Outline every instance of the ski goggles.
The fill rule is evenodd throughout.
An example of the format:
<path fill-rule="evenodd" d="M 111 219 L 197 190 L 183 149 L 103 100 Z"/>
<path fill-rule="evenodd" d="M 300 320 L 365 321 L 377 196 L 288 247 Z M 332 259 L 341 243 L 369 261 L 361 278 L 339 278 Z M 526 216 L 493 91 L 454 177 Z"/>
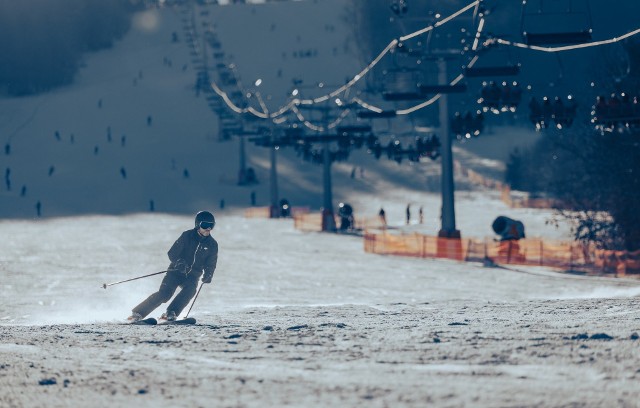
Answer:
<path fill-rule="evenodd" d="M 213 229 L 214 225 L 214 223 L 212 222 L 202 221 L 199 223 L 199 227 L 202 229 L 206 229 L 205 230 L 209 229 Z"/>

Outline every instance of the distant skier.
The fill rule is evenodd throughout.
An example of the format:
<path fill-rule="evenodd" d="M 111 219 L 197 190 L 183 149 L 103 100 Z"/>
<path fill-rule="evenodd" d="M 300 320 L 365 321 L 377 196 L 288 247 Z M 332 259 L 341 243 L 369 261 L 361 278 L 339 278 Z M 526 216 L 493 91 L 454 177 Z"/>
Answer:
<path fill-rule="evenodd" d="M 7 168 L 5 172 L 5 178 L 6 188 L 9 192 L 11 189 L 11 179 L 10 181 L 11 169 L 9 168 Z"/>
<path fill-rule="evenodd" d="M 200 278 L 203 283 L 210 283 L 217 265 L 218 251 L 218 242 L 210 235 L 215 223 L 215 219 L 212 213 L 205 211 L 201 211 L 196 214 L 195 221 L 195 228 L 183 232 L 168 251 L 168 256 L 171 262 L 158 291 L 152 294 L 132 310 L 132 314 L 127 320 L 134 321 L 141 320 L 163 303 L 169 302 L 178 287 L 182 287 L 181 291 L 168 306 L 166 312 L 160 318 L 171 321 L 175 320 L 196 294 Z"/>
<path fill-rule="evenodd" d="M 381 208 L 378 214 L 381 222 L 384 228 L 385 226 L 386 228 L 387 223 L 385 210 L 381 207 Z"/>

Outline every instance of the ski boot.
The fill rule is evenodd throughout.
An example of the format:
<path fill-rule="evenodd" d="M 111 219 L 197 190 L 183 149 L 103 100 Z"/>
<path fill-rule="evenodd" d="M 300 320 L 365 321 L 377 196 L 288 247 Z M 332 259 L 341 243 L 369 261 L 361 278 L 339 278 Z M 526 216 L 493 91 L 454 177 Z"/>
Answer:
<path fill-rule="evenodd" d="M 177 318 L 176 313 L 173 311 L 169 311 L 167 312 L 162 314 L 160 318 L 160 319 L 170 321 L 175 321 Z"/>
<path fill-rule="evenodd" d="M 127 320 L 133 323 L 139 321 L 143 319 L 143 317 L 140 313 L 134 312 L 133 312 L 131 316 L 127 318 Z"/>

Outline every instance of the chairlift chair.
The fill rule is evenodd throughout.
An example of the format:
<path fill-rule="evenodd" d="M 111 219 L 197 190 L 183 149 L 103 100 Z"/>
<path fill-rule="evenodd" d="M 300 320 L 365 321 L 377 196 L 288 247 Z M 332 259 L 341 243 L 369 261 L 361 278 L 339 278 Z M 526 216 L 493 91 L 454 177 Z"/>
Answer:
<path fill-rule="evenodd" d="M 527 45 L 539 46 L 569 44 L 579 44 L 588 42 L 592 40 L 592 19 L 588 0 L 577 1 L 573 0 L 555 0 L 551 2 L 547 0 L 523 0 L 522 4 L 521 27 L 522 36 Z M 532 11 L 535 2 L 538 6 L 537 11 Z M 582 8 L 576 7 L 576 3 L 582 3 Z"/>
<path fill-rule="evenodd" d="M 394 67 L 384 71 L 383 75 L 386 85 L 386 90 L 382 92 L 383 99 L 387 101 L 396 101 L 421 100 L 425 98 L 418 88 L 418 84 L 422 79 L 422 69 L 415 67 Z"/>
<path fill-rule="evenodd" d="M 440 94 L 459 93 L 463 93 L 467 91 L 467 83 L 459 83 L 454 85 L 445 84 L 441 85 L 429 85 L 419 84 L 418 87 L 423 94 Z"/>
<path fill-rule="evenodd" d="M 405 83 L 408 90 L 388 91 L 382 91 L 383 100 L 390 101 L 424 100 L 427 95 L 439 94 L 462 93 L 467 92 L 467 87 L 466 83 L 459 83 L 454 85 L 446 84 L 428 84 L 424 79 L 420 80 L 419 76 L 425 77 L 419 68 L 415 70 L 422 73 L 414 76 L 416 81 L 412 87 L 409 83 Z"/>
<path fill-rule="evenodd" d="M 439 83 L 439 74 L 440 74 L 438 66 L 434 61 L 438 59 L 437 53 L 435 54 L 429 51 L 424 51 L 418 50 L 412 51 L 410 50 L 407 54 L 411 56 L 420 57 L 421 65 L 421 76 L 417 85 L 418 88 L 423 95 L 423 97 L 428 95 L 443 94 L 463 93 L 467 91 L 467 84 L 463 82 L 452 85 L 448 83 Z M 460 58 L 457 55 L 460 55 L 456 52 L 456 58 Z M 447 51 L 453 53 L 453 49 Z"/>
<path fill-rule="evenodd" d="M 464 73 L 466 77 L 471 77 L 508 76 L 514 76 L 519 74 L 520 70 L 520 64 L 514 65 L 496 66 L 474 67 L 464 67 Z"/>
<path fill-rule="evenodd" d="M 499 45 L 493 44 L 490 46 L 481 48 L 476 54 L 480 54 L 477 63 L 471 67 L 465 66 L 463 72 L 466 77 L 497 77 L 514 76 L 520 74 L 520 65 L 518 55 L 510 47 L 506 47 Z M 485 63 L 486 60 L 490 61 Z"/>
<path fill-rule="evenodd" d="M 336 129 L 338 134 L 340 135 L 344 134 L 346 135 L 361 134 L 366 134 L 371 133 L 372 129 L 370 125 L 346 125 L 342 126 L 338 126 Z"/>
<path fill-rule="evenodd" d="M 383 99 L 387 101 L 399 101 L 420 100 L 424 100 L 424 94 L 421 92 L 383 92 L 382 95 Z"/>
<path fill-rule="evenodd" d="M 357 117 L 363 119 L 387 118 L 394 118 L 398 113 L 394 110 L 384 110 L 380 112 L 369 110 L 363 110 L 356 113 Z"/>

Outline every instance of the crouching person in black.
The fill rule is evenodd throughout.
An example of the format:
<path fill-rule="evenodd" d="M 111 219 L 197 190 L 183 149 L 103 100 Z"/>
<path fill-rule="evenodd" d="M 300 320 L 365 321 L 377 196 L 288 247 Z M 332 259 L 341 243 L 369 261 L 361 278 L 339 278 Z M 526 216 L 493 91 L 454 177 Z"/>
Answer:
<path fill-rule="evenodd" d="M 166 311 L 160 319 L 175 320 L 195 295 L 200 280 L 204 283 L 210 283 L 216 267 L 218 254 L 218 243 L 211 235 L 211 231 L 215 225 L 215 218 L 209 211 L 199 211 L 195 218 L 195 228 L 183 232 L 168 251 L 168 256 L 171 262 L 158 291 L 152 294 L 145 300 L 133 309 L 129 321 L 136 321 L 141 320 L 163 303 L 169 302 L 178 287 L 183 288 L 168 306 Z"/>

